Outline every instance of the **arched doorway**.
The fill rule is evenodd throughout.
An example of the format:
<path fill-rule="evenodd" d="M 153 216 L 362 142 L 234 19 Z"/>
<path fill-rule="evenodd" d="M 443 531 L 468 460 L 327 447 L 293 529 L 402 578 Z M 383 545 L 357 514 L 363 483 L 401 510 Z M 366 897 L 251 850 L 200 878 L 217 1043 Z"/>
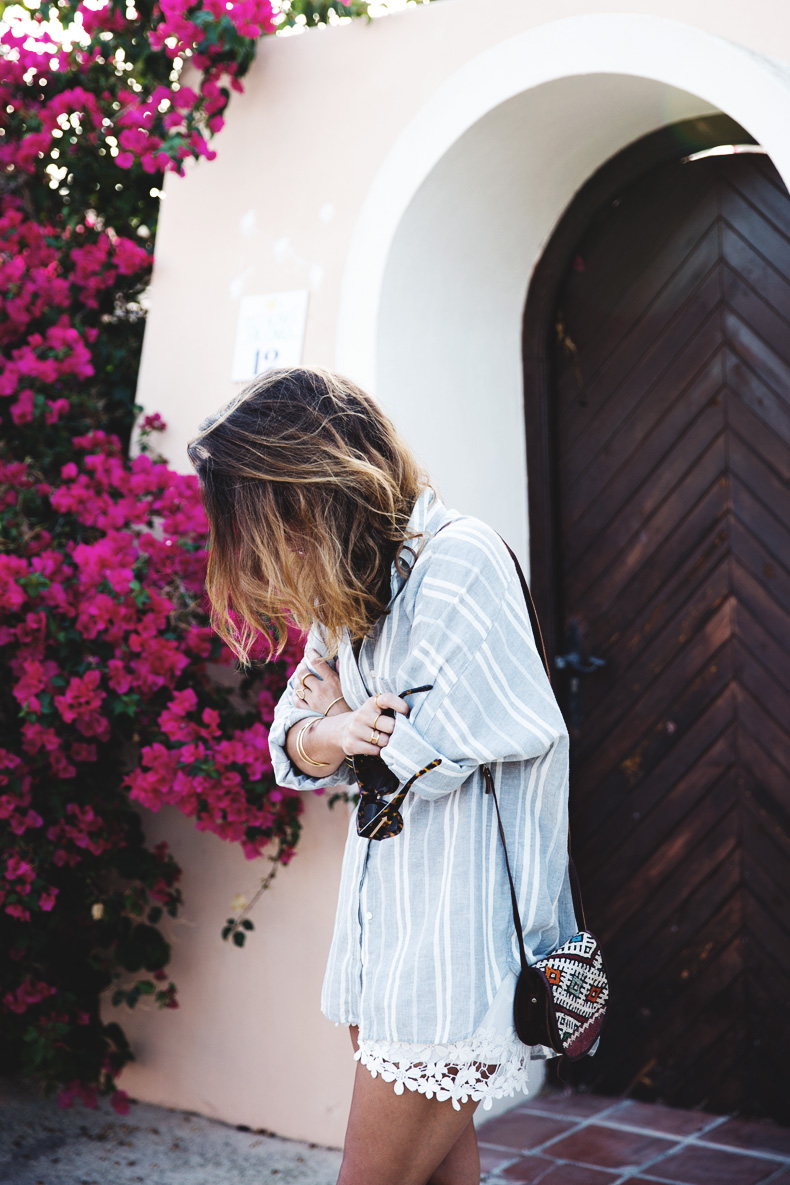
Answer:
<path fill-rule="evenodd" d="M 607 163 L 581 190 L 562 219 L 535 273 L 525 313 L 524 347 L 532 582 L 553 654 L 596 656 L 606 664 L 579 678 L 567 664 L 555 679 L 572 736 L 572 829 L 588 914 L 608 953 L 613 989 L 612 1023 L 597 1056 L 577 1071 L 578 1078 L 605 1092 L 624 1091 L 714 1110 L 741 1109 L 788 1120 L 786 1008 L 790 985 L 790 842 L 790 281 L 790 196 L 767 156 L 747 153 L 680 162 L 696 149 L 751 139 L 725 116 L 684 122 L 643 138 Z"/>
<path fill-rule="evenodd" d="M 447 501 L 494 524 L 527 564 L 526 465 L 523 424 L 522 318 L 528 280 L 567 204 L 602 163 L 646 133 L 680 120 L 728 111 L 766 147 L 783 175 L 790 180 L 790 155 L 786 133 L 790 101 L 790 82 L 756 51 L 683 22 L 632 13 L 597 13 L 534 24 L 534 10 L 522 9 L 510 34 L 467 61 L 426 100 L 390 148 L 359 210 L 345 263 L 337 325 L 335 365 L 378 396 L 425 461 Z"/>

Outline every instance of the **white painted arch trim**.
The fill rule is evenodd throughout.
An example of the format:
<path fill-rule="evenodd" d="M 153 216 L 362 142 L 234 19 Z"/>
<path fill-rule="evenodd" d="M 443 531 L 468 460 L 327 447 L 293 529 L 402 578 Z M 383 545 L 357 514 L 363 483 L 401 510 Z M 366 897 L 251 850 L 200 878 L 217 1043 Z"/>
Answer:
<path fill-rule="evenodd" d="M 376 388 L 376 343 L 380 300 L 387 261 L 396 230 L 422 182 L 455 142 L 478 120 L 512 97 L 549 82 L 578 75 L 603 74 L 627 75 L 654 80 L 693 94 L 735 118 L 765 149 L 790 188 L 790 138 L 786 135 L 790 105 L 790 71 L 786 64 L 700 29 L 666 18 L 634 14 L 596 14 L 553 21 L 504 40 L 471 60 L 442 85 L 398 137 L 363 202 L 348 253 L 341 291 L 335 365 L 372 391 Z"/>

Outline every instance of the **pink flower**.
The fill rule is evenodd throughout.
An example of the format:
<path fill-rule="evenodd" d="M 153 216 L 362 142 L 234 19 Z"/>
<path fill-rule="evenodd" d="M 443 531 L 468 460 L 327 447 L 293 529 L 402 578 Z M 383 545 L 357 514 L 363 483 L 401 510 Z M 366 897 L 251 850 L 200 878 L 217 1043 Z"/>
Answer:
<path fill-rule="evenodd" d="M 128 1094 L 123 1090 L 116 1090 L 112 1095 L 110 1099 L 110 1104 L 117 1113 L 122 1116 L 127 1115 L 130 1109 L 130 1102 Z"/>
<path fill-rule="evenodd" d="M 143 419 L 140 426 L 142 431 L 164 431 L 167 427 L 167 425 L 159 413 L 147 414 Z"/>
<path fill-rule="evenodd" d="M 35 872 L 32 866 L 28 862 L 23 860 L 14 852 L 7 859 L 5 876 L 7 880 L 20 879 L 27 881 L 32 881 L 35 876 Z"/>
<path fill-rule="evenodd" d="M 16 581 L 28 575 L 28 565 L 26 560 L 18 556 L 6 554 L 0 554 L 0 608 L 6 612 L 14 612 L 21 608 L 26 598 L 26 594 Z"/>
<path fill-rule="evenodd" d="M 73 1080 L 57 1096 L 58 1106 L 62 1109 L 71 1109 L 76 1099 L 80 1099 L 85 1106 L 94 1110 L 98 1104 L 96 1088 L 91 1084 Z"/>
<path fill-rule="evenodd" d="M 29 975 L 13 992 L 7 991 L 2 1001 L 4 1007 L 10 1011 L 22 1014 L 31 1006 L 55 994 L 57 988 L 42 981 L 35 982 Z"/>
<path fill-rule="evenodd" d="M 82 742 L 74 742 L 71 747 L 70 756 L 76 762 L 95 762 L 97 759 L 97 752 L 96 745 Z"/>
<path fill-rule="evenodd" d="M 63 779 L 69 779 L 76 776 L 76 767 L 68 761 L 62 751 L 56 750 L 50 754 L 50 767 L 56 778 Z"/>
<path fill-rule="evenodd" d="M 21 392 L 19 397 L 15 403 L 11 405 L 11 416 L 15 424 L 20 425 L 31 422 L 34 414 L 34 395 L 32 389 L 26 389 Z"/>
<path fill-rule="evenodd" d="M 53 401 L 47 401 L 47 409 L 45 415 L 45 422 L 49 425 L 57 423 L 61 417 L 69 411 L 70 405 L 67 399 L 60 398 Z"/>
<path fill-rule="evenodd" d="M 30 722 L 24 722 L 22 727 L 23 745 L 26 752 L 32 755 L 37 753 L 43 748 L 47 751 L 52 751 L 58 748 L 61 742 L 59 738 L 53 729 L 43 727 L 38 721 Z"/>
<path fill-rule="evenodd" d="M 65 694 L 54 696 L 54 702 L 61 716 L 66 723 L 74 723 L 83 736 L 95 736 L 100 740 L 107 740 L 110 730 L 109 721 L 99 713 L 99 709 L 106 693 L 100 689 L 101 672 L 93 668 L 81 677 L 75 676 L 71 678 Z"/>
<path fill-rule="evenodd" d="M 5 912 L 10 916 L 22 921 L 30 921 L 30 914 L 28 910 L 16 903 L 5 905 Z"/>
<path fill-rule="evenodd" d="M 131 686 L 131 678 L 128 671 L 126 663 L 118 659 L 110 659 L 107 664 L 108 668 L 108 683 L 111 689 L 121 696 L 127 693 Z"/>

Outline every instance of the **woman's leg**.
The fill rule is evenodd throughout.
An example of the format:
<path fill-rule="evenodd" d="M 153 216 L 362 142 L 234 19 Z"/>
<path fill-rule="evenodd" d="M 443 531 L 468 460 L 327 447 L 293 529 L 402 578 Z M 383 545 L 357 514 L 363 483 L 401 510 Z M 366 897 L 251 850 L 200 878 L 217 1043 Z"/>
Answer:
<path fill-rule="evenodd" d="M 466 1126 L 445 1158 L 431 1176 L 428 1185 L 456 1185 L 461 1184 L 479 1185 L 480 1177 L 480 1160 L 476 1132 L 473 1120 L 470 1118 Z"/>
<path fill-rule="evenodd" d="M 392 1084 L 373 1077 L 366 1068 L 358 1063 L 341 1169 L 337 1185 L 429 1185 L 479 1185 L 479 1159 L 472 1117 L 478 1103 L 468 1102 L 457 1112 L 449 1100 L 440 1102 L 408 1089 L 401 1095 L 396 1095 Z M 352 1041 L 356 1048 L 356 1030 L 351 1030 Z"/>

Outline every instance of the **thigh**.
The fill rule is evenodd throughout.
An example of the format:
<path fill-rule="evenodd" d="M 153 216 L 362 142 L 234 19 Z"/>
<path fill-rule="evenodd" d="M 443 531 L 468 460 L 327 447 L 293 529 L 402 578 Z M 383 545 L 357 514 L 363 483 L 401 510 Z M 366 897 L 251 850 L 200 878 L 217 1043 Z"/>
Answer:
<path fill-rule="evenodd" d="M 378 1075 L 375 1079 L 368 1070 L 358 1063 L 338 1185 L 425 1185 L 446 1158 L 470 1123 L 478 1103 L 469 1101 L 456 1110 L 450 1100 L 441 1101 L 407 1089 L 400 1095 L 396 1094 L 392 1083 L 387 1083 Z"/>

